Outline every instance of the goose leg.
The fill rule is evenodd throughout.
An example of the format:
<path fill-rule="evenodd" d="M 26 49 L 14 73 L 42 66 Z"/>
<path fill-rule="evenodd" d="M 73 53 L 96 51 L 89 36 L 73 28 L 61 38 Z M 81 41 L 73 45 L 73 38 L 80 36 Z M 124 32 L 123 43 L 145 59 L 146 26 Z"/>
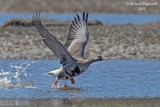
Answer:
<path fill-rule="evenodd" d="M 51 87 L 54 88 L 58 80 L 57 78 L 54 83 Z"/>
<path fill-rule="evenodd" d="M 70 78 L 72 84 L 75 84 L 75 80 L 72 78 Z"/>

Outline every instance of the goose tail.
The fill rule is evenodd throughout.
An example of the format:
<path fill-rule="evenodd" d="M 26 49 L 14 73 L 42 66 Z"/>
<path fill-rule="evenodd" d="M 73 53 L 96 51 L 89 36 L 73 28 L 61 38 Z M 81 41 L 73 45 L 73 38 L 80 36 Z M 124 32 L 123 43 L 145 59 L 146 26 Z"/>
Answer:
<path fill-rule="evenodd" d="M 60 73 L 60 69 L 55 69 L 57 70 L 54 70 L 44 74 L 44 75 L 51 76 L 56 76 Z"/>
<path fill-rule="evenodd" d="M 54 70 L 44 74 L 44 75 L 51 76 L 55 76 L 59 75 L 59 74 L 63 68 L 61 67 L 58 68 Z"/>
<path fill-rule="evenodd" d="M 51 76 L 55 75 L 54 74 L 50 72 L 46 73 L 43 75 Z"/>

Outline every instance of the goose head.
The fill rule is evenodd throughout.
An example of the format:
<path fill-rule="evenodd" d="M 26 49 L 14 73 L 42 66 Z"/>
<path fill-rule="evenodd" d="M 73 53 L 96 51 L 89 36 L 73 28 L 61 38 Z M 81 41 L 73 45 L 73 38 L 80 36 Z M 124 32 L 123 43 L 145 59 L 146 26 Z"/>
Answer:
<path fill-rule="evenodd" d="M 103 56 L 104 55 L 100 55 L 100 57 L 99 55 L 97 59 L 100 61 L 108 60 L 108 58 Z"/>
<path fill-rule="evenodd" d="M 109 59 L 107 58 L 102 55 L 89 59 L 89 61 L 87 62 L 92 63 L 94 62 L 107 60 Z"/>

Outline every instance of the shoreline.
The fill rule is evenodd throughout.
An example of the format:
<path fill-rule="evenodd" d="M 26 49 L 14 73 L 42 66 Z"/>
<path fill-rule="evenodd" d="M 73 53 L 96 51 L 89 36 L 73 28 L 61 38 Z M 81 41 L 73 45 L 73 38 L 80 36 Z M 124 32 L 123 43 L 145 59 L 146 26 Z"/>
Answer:
<path fill-rule="evenodd" d="M 159 21 L 153 22 L 146 24 L 139 25 L 129 24 L 131 23 L 120 25 L 112 25 L 108 24 L 104 25 L 101 22 L 97 21 L 91 21 L 93 22 L 89 22 L 89 28 L 88 28 L 90 35 L 89 40 L 86 46 L 85 53 L 85 58 L 89 58 L 95 56 L 103 54 L 103 55 L 108 57 L 111 59 L 160 59 L 160 33 L 159 29 L 160 27 L 160 23 Z M 1 27 L 0 32 L 0 38 L 1 36 L 0 43 L 1 41 L 0 48 L 0 52 L 1 54 L 0 59 L 53 59 L 57 59 L 57 58 L 48 48 L 43 42 L 35 28 L 32 25 L 32 24 L 31 20 L 12 20 L 7 22 Z M 46 26 L 49 31 L 53 34 L 54 34 L 57 39 L 63 44 L 64 44 L 69 26 L 71 22 L 63 22 L 51 20 L 48 20 L 42 19 L 42 21 Z"/>
<path fill-rule="evenodd" d="M 0 98 L 0 106 L 23 106 L 28 107 L 33 106 L 31 107 L 44 106 L 50 107 L 54 106 L 59 107 L 77 107 L 81 106 L 86 107 L 90 106 L 95 107 L 99 106 L 116 107 L 130 107 L 134 105 L 134 106 L 139 107 L 151 107 L 160 105 L 160 98 L 109 98 L 111 99 L 103 98 L 105 99 L 99 98 L 91 98 L 83 99 L 79 98 L 69 99 L 60 99 L 52 98 L 38 99 L 34 99 L 16 98 Z"/>

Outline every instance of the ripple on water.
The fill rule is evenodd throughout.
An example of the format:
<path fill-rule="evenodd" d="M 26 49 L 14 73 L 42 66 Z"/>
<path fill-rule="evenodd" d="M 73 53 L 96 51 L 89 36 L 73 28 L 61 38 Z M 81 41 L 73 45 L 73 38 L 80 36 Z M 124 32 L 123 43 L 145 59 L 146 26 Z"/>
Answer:
<path fill-rule="evenodd" d="M 0 98 L 58 98 L 114 98 L 122 98 L 120 97 L 127 98 L 134 97 L 138 98 L 151 97 L 151 98 L 156 97 L 160 97 L 160 84 L 159 86 L 160 80 L 160 60 L 112 60 L 104 61 L 92 64 L 86 72 L 81 75 L 74 78 L 76 83 L 73 86 L 69 80 L 65 81 L 59 80 L 57 85 L 54 89 L 49 87 L 54 83 L 55 77 L 43 75 L 46 73 L 53 70 L 60 66 L 59 61 L 55 60 L 42 60 L 38 61 L 28 60 L 14 60 L 10 61 L 6 60 L 2 60 L 4 61 L 0 61 Z M 67 85 L 63 84 L 66 83 Z"/>

